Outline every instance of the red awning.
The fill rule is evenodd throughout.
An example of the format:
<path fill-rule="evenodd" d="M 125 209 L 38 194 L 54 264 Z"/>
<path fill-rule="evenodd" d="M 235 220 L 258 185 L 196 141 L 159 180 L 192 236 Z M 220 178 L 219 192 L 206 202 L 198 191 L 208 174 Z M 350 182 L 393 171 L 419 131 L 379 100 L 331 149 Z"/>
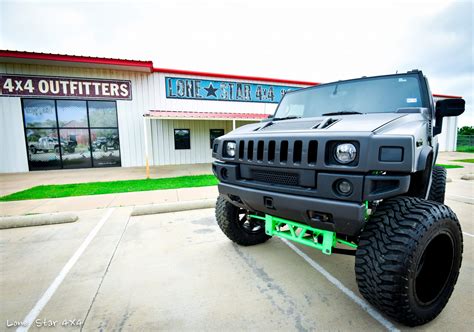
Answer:
<path fill-rule="evenodd" d="M 200 120 L 198 119 L 215 120 L 251 120 L 258 121 L 267 118 L 269 114 L 253 113 L 244 113 L 222 112 L 201 112 L 179 111 L 171 111 L 151 110 L 143 116 L 156 119 L 193 119 Z"/>

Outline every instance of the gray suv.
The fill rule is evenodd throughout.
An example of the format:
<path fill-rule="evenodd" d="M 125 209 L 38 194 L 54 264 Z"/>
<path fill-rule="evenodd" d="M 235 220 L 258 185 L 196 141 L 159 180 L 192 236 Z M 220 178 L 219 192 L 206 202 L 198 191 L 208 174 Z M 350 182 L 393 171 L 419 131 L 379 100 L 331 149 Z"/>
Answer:
<path fill-rule="evenodd" d="M 463 240 L 460 225 L 454 212 L 444 204 L 446 170 L 435 165 L 438 149 L 437 135 L 442 132 L 442 118 L 463 114 L 465 103 L 463 99 L 445 99 L 434 102 L 426 77 L 418 69 L 402 74 L 369 77 L 323 84 L 290 92 L 283 97 L 274 115 L 262 122 L 241 127 L 215 140 L 213 147 L 213 171 L 220 181 L 216 212 L 217 222 L 227 237 L 238 244 L 246 246 L 262 243 L 274 235 L 320 250 L 325 254 L 339 253 L 355 256 L 355 272 L 360 293 L 372 304 L 394 319 L 409 326 L 421 325 L 434 319 L 444 308 L 455 286 L 462 260 Z"/>

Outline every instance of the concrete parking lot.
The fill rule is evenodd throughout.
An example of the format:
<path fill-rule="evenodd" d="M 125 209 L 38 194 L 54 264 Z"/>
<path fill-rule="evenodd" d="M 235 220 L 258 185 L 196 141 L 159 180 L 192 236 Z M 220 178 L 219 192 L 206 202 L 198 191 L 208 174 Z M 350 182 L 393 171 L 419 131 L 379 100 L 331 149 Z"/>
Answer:
<path fill-rule="evenodd" d="M 130 217 L 131 207 L 110 208 L 78 211 L 79 219 L 76 223 L 4 230 L 0 231 L 0 260 L 1 264 L 0 287 L 0 330 L 12 331 L 27 318 L 33 322 L 30 330 L 43 330 L 54 324 L 58 330 L 110 331 L 125 330 L 221 331 L 262 330 L 330 331 L 409 330 L 380 314 L 365 303 L 358 292 L 354 272 L 354 257 L 339 255 L 326 256 L 311 248 L 290 244 L 275 238 L 262 245 L 251 247 L 237 247 L 225 237 L 216 225 L 213 209 L 198 210 L 137 217 Z M 474 217 L 473 182 L 455 179 L 448 184 L 447 204 L 458 214 L 464 233 L 464 258 L 458 283 L 448 305 L 436 320 L 414 330 L 471 331 L 474 324 Z"/>

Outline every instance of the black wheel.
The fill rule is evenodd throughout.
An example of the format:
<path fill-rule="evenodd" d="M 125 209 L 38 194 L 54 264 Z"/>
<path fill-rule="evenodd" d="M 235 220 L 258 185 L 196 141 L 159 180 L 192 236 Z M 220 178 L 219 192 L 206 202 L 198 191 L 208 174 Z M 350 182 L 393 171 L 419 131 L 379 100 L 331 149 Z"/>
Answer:
<path fill-rule="evenodd" d="M 264 221 L 248 218 L 248 211 L 235 206 L 227 201 L 221 196 L 219 196 L 216 203 L 215 214 L 218 225 L 227 237 L 234 242 L 240 245 L 248 246 L 262 243 L 268 240 L 271 236 L 266 235 Z"/>
<path fill-rule="evenodd" d="M 359 291 L 369 302 L 389 316 L 406 325 L 413 326 L 424 324 L 434 319 L 446 305 L 452 293 L 458 277 L 462 259 L 463 241 L 461 229 L 456 216 L 450 208 L 439 203 L 410 197 L 398 197 L 383 202 L 369 219 L 361 235 L 356 255 L 355 270 Z"/>
<path fill-rule="evenodd" d="M 54 149 L 55 153 L 58 154 L 61 152 L 61 154 L 64 154 L 64 149 L 59 147 L 60 146 L 56 146 Z"/>
<path fill-rule="evenodd" d="M 432 172 L 432 181 L 428 199 L 435 202 L 444 203 L 445 197 L 446 182 L 447 172 L 445 168 L 440 166 L 434 166 Z"/>
<path fill-rule="evenodd" d="M 30 149 L 30 153 L 35 154 L 37 153 L 37 150 L 35 146 L 30 146 L 29 151 Z"/>

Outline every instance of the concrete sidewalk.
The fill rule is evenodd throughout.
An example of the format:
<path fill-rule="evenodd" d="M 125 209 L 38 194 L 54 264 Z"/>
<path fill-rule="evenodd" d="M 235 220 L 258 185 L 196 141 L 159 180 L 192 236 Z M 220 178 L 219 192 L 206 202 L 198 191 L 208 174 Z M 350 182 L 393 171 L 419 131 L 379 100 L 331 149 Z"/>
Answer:
<path fill-rule="evenodd" d="M 10 216 L 30 214 L 80 211 L 113 207 L 133 206 L 142 205 L 166 203 L 207 199 L 216 199 L 218 194 L 216 186 L 148 191 L 85 196 L 79 196 L 62 198 L 31 200 L 4 202 L 0 202 L 0 216 Z"/>

